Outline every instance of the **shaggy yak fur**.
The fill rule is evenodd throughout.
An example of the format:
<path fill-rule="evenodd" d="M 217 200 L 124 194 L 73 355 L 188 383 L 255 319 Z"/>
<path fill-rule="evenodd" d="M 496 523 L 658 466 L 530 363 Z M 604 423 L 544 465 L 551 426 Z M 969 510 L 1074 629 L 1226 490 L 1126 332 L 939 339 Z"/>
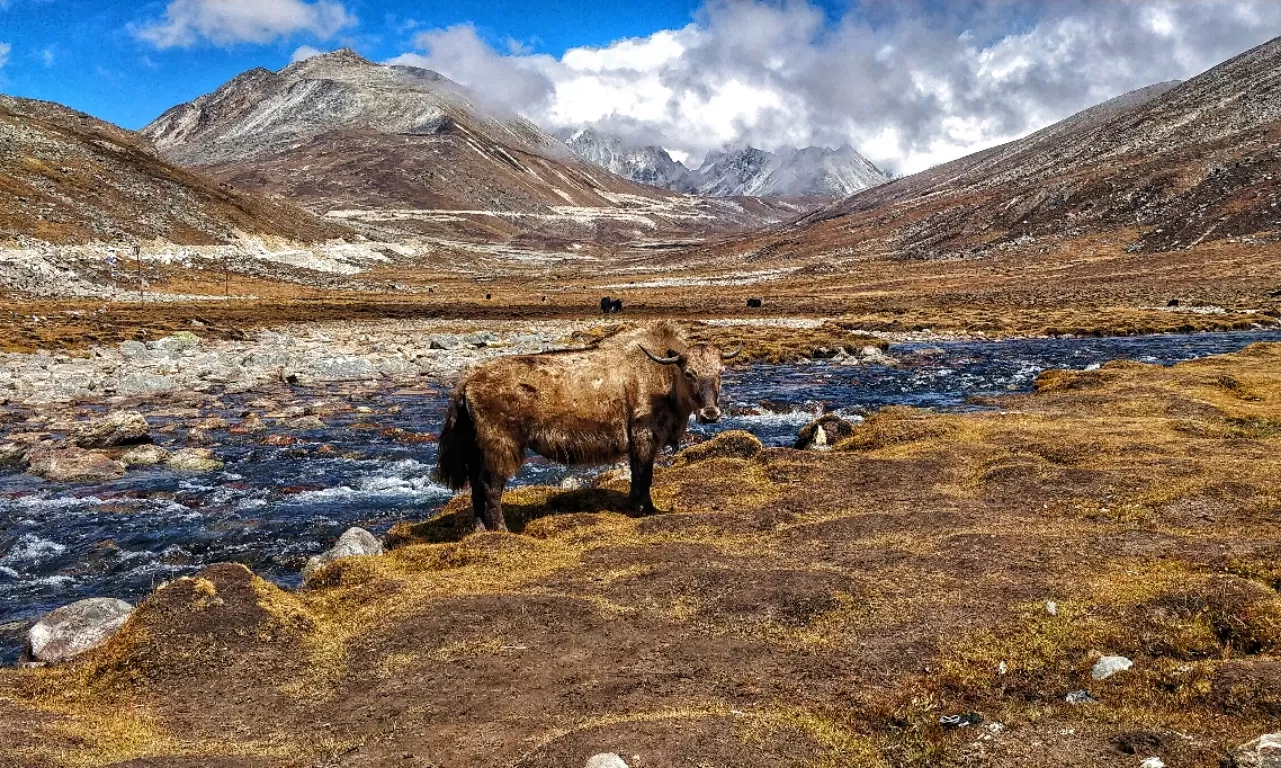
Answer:
<path fill-rule="evenodd" d="M 640 512 L 654 512 L 651 491 L 654 461 L 662 446 L 677 446 L 693 413 L 706 424 L 720 419 L 719 402 L 723 359 L 730 359 L 712 345 L 690 345 L 672 325 L 664 324 L 620 333 L 586 349 L 499 358 L 477 367 L 455 387 L 440 438 L 437 477 L 455 490 L 472 486 L 471 518 L 459 521 L 464 530 L 506 530 L 500 502 L 505 485 L 524 463 L 527 449 L 564 464 L 602 464 L 629 458 L 631 470 L 630 506 Z"/>

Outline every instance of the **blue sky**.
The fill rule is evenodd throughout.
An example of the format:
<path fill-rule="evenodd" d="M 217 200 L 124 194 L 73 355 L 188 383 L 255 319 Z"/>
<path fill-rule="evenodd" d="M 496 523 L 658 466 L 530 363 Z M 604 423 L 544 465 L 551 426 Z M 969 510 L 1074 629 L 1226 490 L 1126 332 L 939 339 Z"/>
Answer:
<path fill-rule="evenodd" d="M 459 0 L 444 2 L 350 0 L 342 4 L 357 22 L 323 38 L 305 30 L 284 34 L 267 43 L 240 42 L 216 44 L 206 41 L 163 49 L 138 37 L 137 30 L 164 18 L 167 2 L 133 2 L 117 0 L 0 0 L 0 42 L 11 46 L 7 63 L 0 71 L 0 93 L 56 101 L 130 128 L 139 128 L 169 107 L 207 92 L 240 72 L 260 65 L 275 70 L 288 64 L 295 49 L 306 44 L 328 49 L 349 45 L 373 60 L 386 59 L 410 50 L 415 33 L 428 29 L 472 22 L 485 39 L 502 46 L 511 38 L 534 51 L 559 55 L 569 47 L 606 45 L 620 38 L 646 35 L 662 28 L 678 28 L 691 22 L 699 4 L 690 0 L 659 0 L 642 4 L 607 0 L 600 2 L 530 2 L 526 0 Z"/>
<path fill-rule="evenodd" d="M 129 128 L 139 128 L 170 107 L 208 92 L 242 71 L 261 66 L 278 71 L 296 57 L 350 46 L 370 59 L 431 68 L 553 131 L 595 126 L 638 144 L 657 144 L 694 165 L 711 150 L 748 144 L 772 151 L 787 146 L 852 146 L 886 170 L 907 174 L 1020 136 L 1127 91 L 1170 79 L 1185 79 L 1281 34 L 1281 3 L 1277 0 L 725 0 L 578 1 L 454 0 L 448 3 L 392 0 L 0 0 L 0 93 L 57 101 Z"/>

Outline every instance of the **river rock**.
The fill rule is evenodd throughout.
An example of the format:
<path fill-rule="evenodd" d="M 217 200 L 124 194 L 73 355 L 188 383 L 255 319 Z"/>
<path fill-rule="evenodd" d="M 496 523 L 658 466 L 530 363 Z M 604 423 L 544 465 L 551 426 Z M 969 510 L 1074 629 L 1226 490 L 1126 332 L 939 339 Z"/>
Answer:
<path fill-rule="evenodd" d="M 1097 660 L 1092 670 L 1092 677 L 1096 680 L 1103 680 L 1115 674 L 1128 670 L 1133 666 L 1133 662 L 1128 658 L 1121 656 L 1104 656 Z"/>
<path fill-rule="evenodd" d="M 72 443 L 83 448 L 105 448 L 151 442 L 148 423 L 143 415 L 134 411 L 118 411 L 101 418 L 77 424 L 71 430 L 69 438 Z"/>
<path fill-rule="evenodd" d="M 163 463 L 167 460 L 169 453 L 166 449 L 153 444 L 136 446 L 121 456 L 119 460 L 127 467 L 138 466 L 151 466 Z"/>
<path fill-rule="evenodd" d="M 1264 735 L 1233 750 L 1223 762 L 1224 768 L 1281 768 L 1281 732 Z"/>
<path fill-rule="evenodd" d="M 302 572 L 304 582 L 327 564 L 346 557 L 381 555 L 384 551 L 381 543 L 373 534 L 363 528 L 353 527 L 343 533 L 331 549 L 319 555 L 311 557 L 307 562 Z"/>
<path fill-rule="evenodd" d="M 673 459 L 673 466 L 682 466 L 712 459 L 753 459 L 763 451 L 763 444 L 751 433 L 741 430 L 730 430 L 721 433 L 708 440 L 680 451 Z"/>
<path fill-rule="evenodd" d="M 219 470 L 224 467 L 224 463 L 215 456 L 212 450 L 203 448 L 186 448 L 171 453 L 165 463 L 170 467 L 177 470 L 191 472 L 206 472 Z"/>
<path fill-rule="evenodd" d="M 142 397 L 172 391 L 178 388 L 181 384 L 174 378 L 141 371 L 136 371 L 124 375 L 117 380 L 114 386 L 109 388 L 117 395 L 129 397 Z"/>
<path fill-rule="evenodd" d="M 43 450 L 33 453 L 29 459 L 28 473 L 53 482 L 94 482 L 117 479 L 127 474 L 125 464 L 110 458 L 106 454 L 75 447 L 61 449 Z"/>
<path fill-rule="evenodd" d="M 854 424 L 834 414 L 826 414 L 802 428 L 792 448 L 799 450 L 827 450 L 853 435 L 855 430 Z"/>
<path fill-rule="evenodd" d="M 380 374 L 377 368 L 368 360 L 358 357 L 331 357 L 312 361 L 306 371 L 299 371 L 300 378 L 321 382 L 333 382 L 367 380 L 380 378 Z"/>
<path fill-rule="evenodd" d="M 135 608 L 125 601 L 109 598 L 92 598 L 73 603 L 54 610 L 34 625 L 28 632 L 28 654 L 33 660 L 47 662 L 60 662 L 70 659 L 103 643 L 126 622 Z"/>
<path fill-rule="evenodd" d="M 602 753 L 593 756 L 587 760 L 585 768 L 629 768 L 628 764 L 616 753 Z"/>

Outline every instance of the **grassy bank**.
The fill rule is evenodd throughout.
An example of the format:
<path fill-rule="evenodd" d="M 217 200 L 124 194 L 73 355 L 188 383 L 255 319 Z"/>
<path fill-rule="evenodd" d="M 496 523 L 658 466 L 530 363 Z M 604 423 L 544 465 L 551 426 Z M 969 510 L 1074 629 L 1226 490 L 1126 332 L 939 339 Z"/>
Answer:
<path fill-rule="evenodd" d="M 71 766 L 517 765 L 526 768 L 576 766 L 598 751 L 617 751 L 637 766 L 1132 766 L 1152 755 L 1171 765 L 1216 765 L 1225 750 L 1276 727 L 1281 699 L 1281 345 L 1257 345 L 1239 353 L 1164 368 L 1117 362 L 1096 371 L 1044 373 L 1035 393 L 999 399 L 1000 410 L 961 415 L 886 408 L 830 453 L 765 449 L 739 434 L 695 447 L 657 475 L 654 498 L 665 514 L 640 519 L 618 514 L 623 482 L 581 491 L 529 488 L 510 492 L 507 510 L 522 533 L 452 540 L 448 518 L 401 528 L 388 555 L 333 563 L 297 594 L 281 591 L 234 565 L 160 588 L 113 642 L 72 667 L 0 673 L 0 766 Z M 1099 655 L 1132 658 L 1134 668 L 1098 682 L 1089 673 Z M 946 731 L 938 718 L 968 711 L 983 715 L 979 726 Z M 1065 696 L 1086 689 L 1098 703 L 1070 705 Z"/>

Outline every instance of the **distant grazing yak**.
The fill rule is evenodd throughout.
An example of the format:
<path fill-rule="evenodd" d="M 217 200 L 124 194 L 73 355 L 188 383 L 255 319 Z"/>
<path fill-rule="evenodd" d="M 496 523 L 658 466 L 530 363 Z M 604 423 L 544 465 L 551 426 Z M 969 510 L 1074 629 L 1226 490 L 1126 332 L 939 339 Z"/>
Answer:
<path fill-rule="evenodd" d="M 612 299 L 608 296 L 601 298 L 600 305 L 602 314 L 616 314 L 623 312 L 623 303 L 621 299 Z"/>
<path fill-rule="evenodd" d="M 764 305 L 762 299 L 758 298 L 748 298 L 747 301 L 747 306 L 750 308 L 760 308 Z"/>
<path fill-rule="evenodd" d="M 524 463 L 527 450 L 563 464 L 603 464 L 629 458 L 631 473 L 628 507 L 643 514 L 655 511 L 651 496 L 654 461 L 663 446 L 678 446 L 693 413 L 701 423 L 714 423 L 722 417 L 719 402 L 723 361 L 737 356 L 742 348 L 726 355 L 713 345 L 689 343 L 674 326 L 666 323 L 616 334 L 586 349 L 501 357 L 478 366 L 455 387 L 439 440 L 437 479 L 458 491 L 470 484 L 472 506 L 459 516 L 459 531 L 507 530 L 500 503 L 505 485 Z"/>

